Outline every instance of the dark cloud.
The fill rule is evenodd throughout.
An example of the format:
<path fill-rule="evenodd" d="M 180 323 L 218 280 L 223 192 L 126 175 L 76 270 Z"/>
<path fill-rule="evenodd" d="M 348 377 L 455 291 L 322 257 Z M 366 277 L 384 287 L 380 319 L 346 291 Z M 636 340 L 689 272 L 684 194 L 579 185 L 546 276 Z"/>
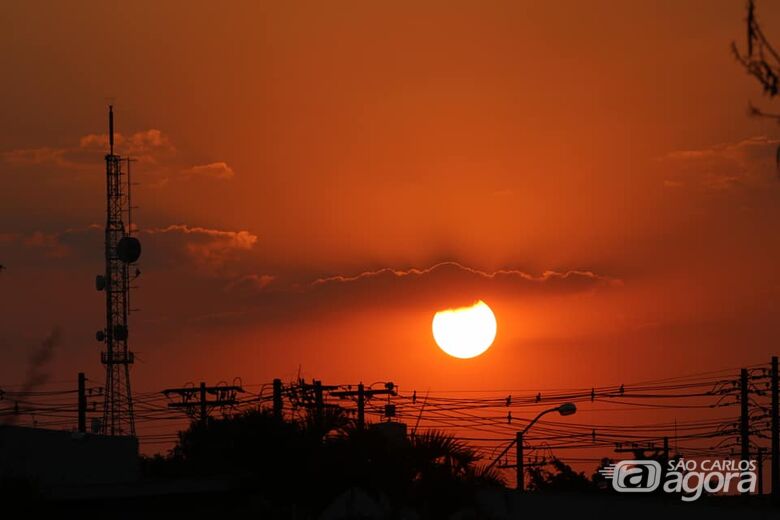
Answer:
<path fill-rule="evenodd" d="M 297 286 L 297 290 L 331 298 L 338 298 L 341 294 L 364 299 L 374 299 L 378 304 L 392 300 L 405 301 L 412 300 L 425 301 L 450 301 L 454 296 L 468 301 L 481 298 L 485 295 L 504 296 L 520 296 L 532 293 L 571 293 L 622 285 L 622 281 L 586 270 L 548 271 L 536 275 L 515 269 L 502 269 L 494 271 L 484 271 L 452 261 L 446 261 L 424 268 L 395 269 L 387 268 L 359 273 L 354 275 L 336 275 L 318 278 L 304 286 Z"/>
<path fill-rule="evenodd" d="M 504 269 L 488 272 L 472 268 L 453 261 L 439 263 L 427 268 L 416 268 L 402 269 L 384 268 L 377 270 L 364 272 L 354 275 L 335 275 L 318 279 L 310 283 L 311 286 L 325 285 L 333 283 L 354 283 L 366 280 L 386 278 L 391 279 L 418 278 L 428 276 L 432 276 L 445 271 L 460 272 L 487 280 L 500 280 L 528 282 L 541 284 L 545 283 L 568 282 L 578 283 L 584 281 L 588 283 L 595 282 L 612 285 L 623 283 L 619 280 L 599 275 L 591 271 L 571 270 L 563 272 L 548 270 L 539 275 L 535 275 L 514 269 Z"/>
<path fill-rule="evenodd" d="M 154 174 L 155 178 L 146 180 L 153 186 L 162 186 L 173 180 L 184 180 L 196 178 L 227 180 L 236 176 L 234 171 L 225 161 L 215 161 L 211 163 L 189 166 L 179 156 L 179 152 L 167 134 L 158 129 L 147 129 L 127 135 L 119 133 L 115 134 L 115 152 L 125 157 L 131 157 L 136 161 L 134 171 L 142 175 Z M 51 174 L 52 168 L 57 172 L 83 173 L 92 171 L 109 148 L 108 134 L 89 134 L 80 138 L 78 145 L 63 147 L 43 147 L 12 150 L 0 153 L 0 159 L 8 165 L 21 168 L 46 167 L 46 172 Z"/>
<path fill-rule="evenodd" d="M 62 169 L 75 170 L 94 167 L 96 163 L 96 158 L 108 150 L 108 134 L 90 134 L 80 138 L 78 145 L 69 147 L 44 147 L 12 150 L 2 153 L 1 157 L 7 163 L 15 165 L 39 165 L 54 166 Z M 176 150 L 166 135 L 158 129 L 149 129 L 134 133 L 128 136 L 121 134 L 115 134 L 115 152 L 130 156 L 140 162 L 155 164 L 176 154 Z"/>
<path fill-rule="evenodd" d="M 273 320 L 299 320 L 323 312 L 351 312 L 361 309 L 393 306 L 408 308 L 440 308 L 468 305 L 479 299 L 488 301 L 572 295 L 592 291 L 613 289 L 624 285 L 620 279 L 585 269 L 549 270 L 533 273 L 514 268 L 484 270 L 453 261 L 442 262 L 423 267 L 389 267 L 362 271 L 313 276 L 309 273 L 284 266 L 273 268 L 264 264 L 258 250 L 259 236 L 247 230 L 227 230 L 181 224 L 139 230 L 143 251 L 139 265 L 144 274 L 142 278 L 144 298 L 166 298 L 172 294 L 187 294 L 187 302 L 169 302 L 166 312 L 172 311 L 181 318 L 200 322 L 205 315 L 209 321 L 238 321 L 244 323 Z M 102 261 L 102 227 L 95 224 L 56 233 L 37 232 L 21 235 L 8 235 L 3 252 L 10 243 L 18 255 L 8 257 L 8 264 L 29 263 L 32 254 L 42 266 L 53 261 L 73 269 L 99 272 Z"/>
<path fill-rule="evenodd" d="M 181 224 L 139 230 L 138 235 L 142 243 L 141 264 L 159 270 L 176 269 L 191 273 L 195 271 L 212 276 L 223 276 L 234 277 L 240 270 L 237 264 L 255 248 L 258 238 L 255 234 L 245 230 L 232 231 L 193 226 Z M 0 249 L 9 263 L 50 263 L 54 258 L 62 265 L 82 266 L 86 264 L 101 262 L 103 255 L 103 227 L 97 224 L 53 232 L 40 230 L 29 233 L 8 233 L 0 235 Z"/>
<path fill-rule="evenodd" d="M 172 260 L 178 263 L 184 259 L 184 263 L 215 274 L 223 272 L 230 268 L 230 264 L 240 260 L 241 256 L 253 250 L 258 240 L 258 236 L 246 230 L 224 230 L 193 226 L 189 226 L 185 224 L 176 224 L 163 227 L 152 228 L 141 230 L 141 235 L 150 238 L 152 255 L 161 260 Z M 154 251 L 155 245 L 159 245 L 165 253 L 161 255 Z M 186 257 L 181 259 L 182 254 Z"/>
<path fill-rule="evenodd" d="M 777 176 L 776 155 L 780 141 L 762 136 L 758 136 L 731 143 L 725 143 L 706 148 L 682 150 L 671 152 L 661 158 L 662 163 L 666 166 L 664 184 L 668 188 L 680 188 L 686 186 L 700 187 L 711 190 L 724 190 L 742 187 L 766 186 L 770 182 L 775 181 Z"/>
<path fill-rule="evenodd" d="M 210 178 L 222 180 L 229 180 L 235 176 L 235 171 L 226 163 L 221 161 L 207 164 L 193 166 L 183 172 L 186 175 L 196 177 Z"/>
<path fill-rule="evenodd" d="M 622 280 L 586 270 L 548 271 L 536 275 L 515 269 L 504 269 L 493 271 L 483 271 L 449 260 L 424 268 L 385 268 L 351 274 L 337 274 L 306 281 L 288 280 L 270 275 L 257 275 L 243 276 L 229 283 L 227 287 L 238 305 L 254 305 L 258 315 L 271 319 L 294 319 L 324 311 L 351 311 L 369 307 L 386 307 L 391 306 L 439 308 L 468 305 L 479 299 L 501 298 L 508 299 L 574 294 L 594 290 L 616 288 L 623 285 Z"/>
<path fill-rule="evenodd" d="M 102 229 L 97 224 L 75 228 L 71 228 L 61 231 L 50 231 L 38 230 L 27 233 L 10 233 L 0 234 L 0 249 L 9 264 L 23 264 L 27 266 L 50 264 L 56 260 L 60 266 L 70 263 L 77 265 L 91 256 L 101 257 L 101 251 Z"/>
<path fill-rule="evenodd" d="M 120 134 L 115 134 L 115 151 L 120 154 L 132 157 L 143 162 L 157 163 L 161 158 L 174 156 L 177 152 L 168 136 L 158 129 L 149 129 L 137 132 L 127 136 Z M 107 150 L 109 146 L 108 134 L 91 134 L 80 138 L 80 149 L 94 151 Z"/>
<path fill-rule="evenodd" d="M 229 292 L 238 291 L 261 291 L 267 288 L 276 278 L 275 276 L 266 274 L 247 274 L 231 281 L 225 286 L 225 290 Z"/>

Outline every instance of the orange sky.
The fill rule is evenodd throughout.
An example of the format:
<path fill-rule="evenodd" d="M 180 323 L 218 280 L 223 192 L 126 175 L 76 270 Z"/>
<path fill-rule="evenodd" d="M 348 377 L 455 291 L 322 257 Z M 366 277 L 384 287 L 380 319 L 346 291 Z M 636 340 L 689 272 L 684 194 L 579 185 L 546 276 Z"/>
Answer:
<path fill-rule="evenodd" d="M 240 2 L 94 2 L 80 4 L 19 2 L 6 6 L 0 22 L 0 264 L 0 382 L 21 383 L 29 351 L 55 326 L 64 332 L 50 369 L 55 380 L 71 380 L 80 369 L 99 382 L 103 378 L 94 331 L 102 327 L 103 297 L 94 290 L 94 277 L 102 268 L 106 103 L 114 100 L 120 151 L 138 157 L 135 198 L 144 251 L 130 343 L 140 358 L 133 372 L 134 388 L 149 391 L 200 379 L 260 382 L 302 374 L 338 384 L 392 379 L 405 388 L 533 388 L 604 385 L 767 361 L 780 341 L 777 223 L 780 191 L 774 168 L 777 126 L 745 115 L 748 102 L 772 107 L 730 55 L 730 41 L 744 37 L 742 2 Z M 484 299 L 498 315 L 498 338 L 488 353 L 472 361 L 449 358 L 434 346 L 429 324 L 435 310 L 469 303 Z M 766 30 L 780 36 L 780 6 L 759 2 Z"/>

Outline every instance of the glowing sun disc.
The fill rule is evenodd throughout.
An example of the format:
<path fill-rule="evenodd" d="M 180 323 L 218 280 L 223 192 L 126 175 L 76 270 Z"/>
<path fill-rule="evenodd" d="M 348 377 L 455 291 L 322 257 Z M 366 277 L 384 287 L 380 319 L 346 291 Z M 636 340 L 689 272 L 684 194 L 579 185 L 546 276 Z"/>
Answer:
<path fill-rule="evenodd" d="M 438 346 L 446 353 L 454 357 L 466 359 L 475 357 L 485 352 L 493 343 L 497 332 L 497 324 L 495 316 L 488 305 L 479 300 L 471 306 L 440 311 L 434 315 L 432 323 L 433 336 Z"/>

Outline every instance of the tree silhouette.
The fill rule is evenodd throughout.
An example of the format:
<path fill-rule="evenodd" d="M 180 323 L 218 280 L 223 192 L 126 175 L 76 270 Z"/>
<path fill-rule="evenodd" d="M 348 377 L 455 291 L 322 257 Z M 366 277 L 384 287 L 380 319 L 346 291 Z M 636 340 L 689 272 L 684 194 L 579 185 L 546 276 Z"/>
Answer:
<path fill-rule="evenodd" d="M 595 472 L 591 475 L 591 480 L 596 488 L 602 490 L 609 490 L 612 488 L 610 479 L 608 479 L 601 473 L 598 471 L 615 463 L 615 460 L 608 457 L 603 457 L 600 462 Z"/>
<path fill-rule="evenodd" d="M 771 99 L 778 95 L 780 91 L 780 56 L 762 30 L 757 18 L 754 0 L 748 0 L 747 6 L 746 29 L 746 51 L 741 51 L 735 42 L 732 42 L 732 53 L 749 74 L 756 78 L 761 85 L 765 94 Z M 780 121 L 780 113 L 766 111 L 749 104 L 749 115 L 768 118 Z M 780 177 L 780 146 L 776 151 L 776 165 Z"/>
<path fill-rule="evenodd" d="M 557 458 L 553 458 L 548 465 L 542 466 L 533 466 L 527 469 L 530 479 L 528 489 L 538 491 L 592 491 L 596 489 L 595 484 L 582 472 L 577 472 L 567 464 Z"/>
<path fill-rule="evenodd" d="M 206 423 L 195 422 L 185 431 L 180 433 L 178 443 L 168 456 L 145 460 L 147 471 L 158 476 L 184 476 L 227 475 L 241 480 L 245 486 L 258 491 L 270 502 L 284 508 L 294 504 L 312 511 L 320 511 L 337 496 L 350 489 L 359 488 L 372 496 L 397 508 L 408 506 L 440 512 L 456 510 L 469 504 L 480 487 L 504 484 L 499 474 L 485 471 L 478 465 L 479 457 L 473 449 L 448 434 L 432 431 L 410 437 L 389 435 L 380 428 L 357 429 L 341 410 L 334 408 L 327 412 L 316 414 L 306 411 L 299 417 L 280 420 L 267 410 L 253 410 L 230 417 L 210 420 Z"/>
<path fill-rule="evenodd" d="M 780 56 L 766 37 L 757 19 L 754 0 L 748 0 L 746 23 L 746 52 L 741 52 L 736 44 L 732 41 L 732 51 L 739 62 L 744 66 L 748 73 L 755 77 L 763 87 L 764 91 L 770 98 L 776 96 L 780 92 L 778 82 L 780 75 Z M 759 114 L 778 118 L 780 115 L 764 114 L 759 111 Z"/>

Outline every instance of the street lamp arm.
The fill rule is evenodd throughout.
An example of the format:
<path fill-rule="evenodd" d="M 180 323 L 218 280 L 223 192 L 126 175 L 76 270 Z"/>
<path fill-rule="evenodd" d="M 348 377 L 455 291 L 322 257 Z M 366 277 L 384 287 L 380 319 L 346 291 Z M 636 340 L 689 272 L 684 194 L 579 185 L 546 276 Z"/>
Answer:
<path fill-rule="evenodd" d="M 528 431 L 540 418 L 549 413 L 554 412 L 559 410 L 559 406 L 555 408 L 547 409 L 538 414 L 534 419 L 530 421 L 526 427 L 521 431 L 522 435 L 525 435 Z"/>
<path fill-rule="evenodd" d="M 535 418 L 531 420 L 528 424 L 522 431 L 521 435 L 525 435 L 530 428 L 542 417 L 547 414 L 552 412 L 559 411 L 560 407 L 556 407 L 545 410 L 538 414 Z M 509 443 L 509 444 L 485 469 L 485 471 L 488 471 L 495 466 L 500 459 L 516 444 L 516 438 Z"/>

